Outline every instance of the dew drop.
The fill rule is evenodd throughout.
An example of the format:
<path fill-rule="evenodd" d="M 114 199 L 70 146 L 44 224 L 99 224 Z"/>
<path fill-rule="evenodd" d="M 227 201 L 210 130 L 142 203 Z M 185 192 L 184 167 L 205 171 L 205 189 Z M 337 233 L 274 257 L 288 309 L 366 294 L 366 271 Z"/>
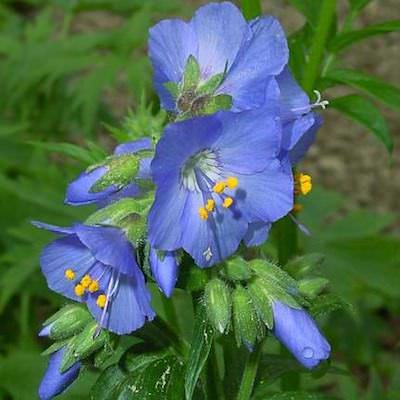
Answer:
<path fill-rule="evenodd" d="M 305 347 L 302 351 L 302 356 L 307 359 L 311 359 L 314 355 L 314 351 L 313 349 L 309 347 Z"/>

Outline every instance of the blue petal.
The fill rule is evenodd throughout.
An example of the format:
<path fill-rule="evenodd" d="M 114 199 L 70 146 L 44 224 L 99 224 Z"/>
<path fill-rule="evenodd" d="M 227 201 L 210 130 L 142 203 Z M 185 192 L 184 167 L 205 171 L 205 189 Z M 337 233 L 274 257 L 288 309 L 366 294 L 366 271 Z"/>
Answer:
<path fill-rule="evenodd" d="M 201 194 L 196 192 L 190 192 L 187 199 L 184 215 L 181 222 L 183 231 L 181 243 L 183 248 L 193 257 L 199 267 L 208 267 L 222 261 L 236 251 L 247 229 L 247 223 L 239 211 L 233 206 L 228 209 L 223 209 L 220 198 L 216 198 L 216 207 L 214 212 L 209 214 L 207 221 L 201 219 L 198 214 L 198 209 L 204 205 L 204 200 Z"/>
<path fill-rule="evenodd" d="M 98 323 L 102 323 L 102 327 L 115 333 L 121 335 L 128 334 L 142 327 L 147 320 L 150 321 L 156 316 L 151 306 L 151 296 L 146 286 L 143 274 L 136 266 L 133 276 L 120 275 L 116 274 L 117 286 L 106 311 L 102 322 L 103 309 L 97 306 L 96 302 L 99 293 L 89 295 L 87 302 L 88 308 Z M 100 286 L 106 295 L 113 269 L 98 265 L 92 272 L 93 277 L 102 276 L 99 280 Z M 100 275 L 98 269 L 102 270 Z"/>
<path fill-rule="evenodd" d="M 142 138 L 135 141 L 134 141 L 123 143 L 117 146 L 114 151 L 114 155 L 118 155 L 134 153 L 144 150 L 148 150 L 152 149 L 152 142 L 151 138 Z"/>
<path fill-rule="evenodd" d="M 75 228 L 79 239 L 90 251 L 97 260 L 106 265 L 117 269 L 120 273 L 133 276 L 135 269 L 137 266 L 135 251 L 132 245 L 127 239 L 123 231 L 120 229 L 112 227 L 90 226 L 81 224 L 77 224 Z"/>
<path fill-rule="evenodd" d="M 231 95 L 233 99 L 233 106 L 232 110 L 237 111 L 259 107 L 264 103 L 265 97 L 265 89 L 271 75 L 276 75 L 281 72 L 288 61 L 288 48 L 284 32 L 278 21 L 272 17 L 261 17 L 251 22 L 251 30 L 244 41 L 235 61 L 224 82 L 218 90 L 218 93 L 223 93 Z"/>
<path fill-rule="evenodd" d="M 281 127 L 278 115 L 280 109 L 271 107 L 270 106 L 268 110 L 261 108 L 257 110 L 239 113 L 225 112 L 218 113 L 218 119 L 222 121 L 223 125 L 223 133 L 212 146 L 218 150 L 220 161 L 224 169 L 234 174 L 239 173 L 247 174 L 262 171 L 277 157 L 280 151 L 281 135 Z"/>
<path fill-rule="evenodd" d="M 60 373 L 62 359 L 66 348 L 62 348 L 51 355 L 47 369 L 41 381 L 38 393 L 41 400 L 50 400 L 54 397 L 63 392 L 75 381 L 79 374 L 81 363 L 79 362 L 75 363 L 72 367 L 63 373 Z"/>
<path fill-rule="evenodd" d="M 321 126 L 323 122 L 323 118 L 317 114 L 314 114 L 315 122 L 301 137 L 290 151 L 289 154 L 290 162 L 294 165 L 298 163 L 304 156 L 307 152 L 310 147 L 314 142 L 316 137 L 317 132 Z"/>
<path fill-rule="evenodd" d="M 192 55 L 197 58 L 197 41 L 195 33 L 190 25 L 180 20 L 163 20 L 150 29 L 149 44 L 149 54 L 154 70 L 154 84 L 161 101 L 163 108 L 171 111 L 175 110 L 175 101 L 163 84 L 170 81 L 177 83 L 181 81 L 186 63 L 190 55 Z"/>
<path fill-rule="evenodd" d="M 167 297 L 170 297 L 172 293 L 176 283 L 178 276 L 178 266 L 176 261 L 175 252 L 164 252 L 163 257 L 164 258 L 160 258 L 155 249 L 151 248 L 150 253 L 150 263 L 151 269 L 153 276 L 157 283 L 160 288 Z"/>
<path fill-rule="evenodd" d="M 171 251 L 180 247 L 182 231 L 180 223 L 187 198 L 187 191 L 181 184 L 181 171 L 184 164 L 191 156 L 205 149 L 210 148 L 222 131 L 221 124 L 217 118 L 213 116 L 192 119 L 167 126 L 163 136 L 157 144 L 156 153 L 151 166 L 154 182 L 157 186 L 155 200 L 149 214 L 149 239 L 152 246 L 157 249 Z M 190 140 L 187 139 L 190 134 Z"/>
<path fill-rule="evenodd" d="M 53 233 L 65 235 L 66 234 L 74 234 L 75 232 L 74 228 L 72 227 L 61 227 L 54 225 L 49 224 L 38 221 L 31 221 L 32 225 L 33 225 L 38 228 L 47 230 Z"/>
<path fill-rule="evenodd" d="M 78 178 L 73 181 L 68 185 L 66 194 L 65 203 L 71 205 L 81 205 L 88 204 L 100 201 L 105 199 L 111 194 L 118 190 L 116 186 L 112 185 L 101 191 L 97 192 L 91 192 L 91 189 L 96 182 L 103 177 L 107 170 L 107 167 L 100 167 L 95 169 L 90 172 L 83 172 Z"/>
<path fill-rule="evenodd" d="M 292 308 L 285 304 L 275 300 L 273 304 L 274 320 L 274 327 L 273 331 L 278 340 L 282 342 L 301 364 L 310 369 L 316 367 L 320 362 L 329 358 L 331 349 L 329 344 L 320 332 L 315 322 L 305 310 L 300 310 Z"/>
<path fill-rule="evenodd" d="M 282 142 L 282 148 L 287 151 L 291 150 L 309 129 L 314 125 L 315 121 L 314 115 L 313 113 L 309 113 L 300 117 L 288 123 L 286 123 L 283 129 Z"/>
<path fill-rule="evenodd" d="M 234 197 L 238 203 L 238 208 L 243 211 L 250 222 L 256 222 L 260 221 L 269 222 L 273 222 L 288 214 L 293 209 L 293 177 L 290 168 L 276 160 L 260 173 L 249 175 L 237 174 L 239 184 Z"/>
<path fill-rule="evenodd" d="M 108 196 L 103 200 L 98 202 L 97 205 L 100 209 L 112 203 L 124 198 L 131 197 L 138 197 L 142 192 L 142 191 L 139 186 L 135 183 L 131 183 L 119 190 L 112 194 Z"/>
<path fill-rule="evenodd" d="M 82 299 L 76 296 L 74 292 L 74 282 L 67 279 L 64 274 L 67 269 L 72 269 L 76 275 L 75 281 L 79 281 L 96 261 L 92 254 L 86 246 L 82 244 L 75 235 L 70 235 L 58 239 L 46 246 L 43 250 L 40 257 L 40 263 L 42 271 L 47 281 L 49 288 L 56 292 L 76 301 L 82 301 Z"/>
<path fill-rule="evenodd" d="M 249 224 L 248 229 L 245 236 L 244 236 L 243 240 L 246 246 L 250 247 L 255 246 L 259 246 L 267 240 L 269 232 L 271 228 L 272 224 L 263 222 L 256 222 Z"/>
<path fill-rule="evenodd" d="M 151 171 L 151 165 L 153 158 L 144 158 L 140 160 L 140 164 L 138 173 L 137 174 L 137 178 L 145 180 L 149 180 L 152 178 Z"/>
<path fill-rule="evenodd" d="M 198 44 L 198 57 L 203 79 L 224 71 L 227 65 L 229 68 L 233 63 L 237 55 L 245 36 L 250 30 L 248 25 L 239 9 L 231 3 L 227 2 L 218 3 L 214 3 L 206 5 L 198 9 L 190 23 L 197 36 Z"/>
<path fill-rule="evenodd" d="M 276 77 L 277 82 L 279 86 L 280 92 L 280 97 L 282 104 L 282 110 L 285 117 L 288 118 L 308 113 L 310 110 L 310 103 L 309 98 L 303 89 L 301 88 L 292 75 L 288 67 L 286 66 L 282 73 Z"/>

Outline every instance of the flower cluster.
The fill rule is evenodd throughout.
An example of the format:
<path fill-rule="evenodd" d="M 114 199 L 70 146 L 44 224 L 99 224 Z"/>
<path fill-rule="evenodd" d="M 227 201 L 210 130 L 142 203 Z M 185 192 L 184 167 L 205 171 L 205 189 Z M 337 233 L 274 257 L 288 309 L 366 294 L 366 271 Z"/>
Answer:
<path fill-rule="evenodd" d="M 156 143 L 147 138 L 119 145 L 111 156 L 101 163 L 90 167 L 68 185 L 65 204 L 76 206 L 94 203 L 98 206 L 97 217 L 66 228 L 35 222 L 36 226 L 57 234 L 58 238 L 43 250 L 40 261 L 42 270 L 51 289 L 72 300 L 86 304 L 99 327 L 118 334 L 129 334 L 154 318 L 150 294 L 142 268 L 142 253 L 148 259 L 153 277 L 166 296 L 170 297 L 179 276 L 178 255 L 183 251 L 189 254 L 200 268 L 218 265 L 235 253 L 240 245 L 257 246 L 264 242 L 273 223 L 296 210 L 295 197 L 307 194 L 311 189 L 311 178 L 305 174 L 293 175 L 293 167 L 304 155 L 313 141 L 322 120 L 312 109 L 327 105 L 319 97 L 314 105 L 295 81 L 288 68 L 288 47 L 282 27 L 274 17 L 261 17 L 248 22 L 232 3 L 222 2 L 209 4 L 199 9 L 189 22 L 174 19 L 160 22 L 150 30 L 149 52 L 154 71 L 154 85 L 164 109 L 168 111 L 172 120 Z M 329 346 L 306 311 L 294 308 L 277 299 L 273 304 L 274 333 L 306 367 L 312 367 L 329 356 Z M 66 374 L 52 371 L 60 362 L 64 349 L 59 349 L 52 357 L 40 391 L 42 398 L 50 398 L 49 392 L 59 393 L 79 373 L 79 362 Z M 127 198 L 145 201 L 148 207 L 135 207 L 127 213 L 118 211 L 118 203 Z M 50 391 L 42 388 L 47 380 L 58 380 Z M 110 206 L 117 216 L 109 216 Z"/>

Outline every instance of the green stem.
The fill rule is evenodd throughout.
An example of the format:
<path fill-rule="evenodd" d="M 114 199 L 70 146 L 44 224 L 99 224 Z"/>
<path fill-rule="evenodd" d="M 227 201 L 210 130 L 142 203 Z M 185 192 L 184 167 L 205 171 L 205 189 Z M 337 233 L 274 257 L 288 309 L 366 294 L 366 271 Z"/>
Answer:
<path fill-rule="evenodd" d="M 241 6 L 244 15 L 247 20 L 250 20 L 260 15 L 261 15 L 262 11 L 261 4 L 260 0 L 242 0 L 241 2 Z"/>
<path fill-rule="evenodd" d="M 302 83 L 304 90 L 310 93 L 314 87 L 315 83 L 317 79 L 323 56 L 329 32 L 335 12 L 336 6 L 336 0 L 322 0 L 319 18 L 315 31 L 313 41 L 311 45 L 309 61 L 305 70 Z"/>
<path fill-rule="evenodd" d="M 178 318 L 176 311 L 176 309 L 172 300 L 163 295 L 162 297 L 161 295 L 161 300 L 165 315 L 166 319 L 167 320 L 170 327 L 178 334 L 180 333 Z"/>
<path fill-rule="evenodd" d="M 258 343 L 255 347 L 252 353 L 249 353 L 247 358 L 242 377 L 242 379 L 238 393 L 237 400 L 249 400 L 252 394 L 254 385 L 259 363 L 261 357 L 262 349 L 262 343 Z"/>
<path fill-rule="evenodd" d="M 298 247 L 298 228 L 289 215 L 279 220 L 276 224 L 276 238 L 278 250 L 278 260 L 281 267 L 284 267 L 287 262 L 294 256 L 296 255 Z"/>

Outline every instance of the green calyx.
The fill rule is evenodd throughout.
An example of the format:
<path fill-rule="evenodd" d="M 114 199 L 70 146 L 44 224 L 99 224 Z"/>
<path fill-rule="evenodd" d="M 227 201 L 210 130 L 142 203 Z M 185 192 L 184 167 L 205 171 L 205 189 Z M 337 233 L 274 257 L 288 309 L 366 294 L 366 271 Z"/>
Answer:
<path fill-rule="evenodd" d="M 141 198 L 124 198 L 97 211 L 86 220 L 86 224 L 95 225 L 112 226 L 120 228 L 124 231 L 128 239 L 136 247 L 141 245 L 146 234 L 147 228 L 146 222 L 148 213 L 150 209 L 153 199 L 152 193 L 148 193 L 147 197 Z"/>
<path fill-rule="evenodd" d="M 118 188 L 122 188 L 131 182 L 138 173 L 140 165 L 140 157 L 135 154 L 124 154 L 124 155 L 108 157 L 102 165 L 107 168 L 106 173 L 91 187 L 90 191 L 93 193 L 101 192 L 113 184 Z"/>
<path fill-rule="evenodd" d="M 209 115 L 222 110 L 229 110 L 232 106 L 232 100 L 231 96 L 224 94 L 216 94 L 217 89 L 219 88 L 226 76 L 226 70 L 209 78 L 207 81 L 201 81 L 201 74 L 200 67 L 197 60 L 191 55 L 188 59 L 184 71 L 182 83 L 166 82 L 164 85 L 176 101 L 179 112 L 175 120 L 184 120 L 196 116 Z"/>

